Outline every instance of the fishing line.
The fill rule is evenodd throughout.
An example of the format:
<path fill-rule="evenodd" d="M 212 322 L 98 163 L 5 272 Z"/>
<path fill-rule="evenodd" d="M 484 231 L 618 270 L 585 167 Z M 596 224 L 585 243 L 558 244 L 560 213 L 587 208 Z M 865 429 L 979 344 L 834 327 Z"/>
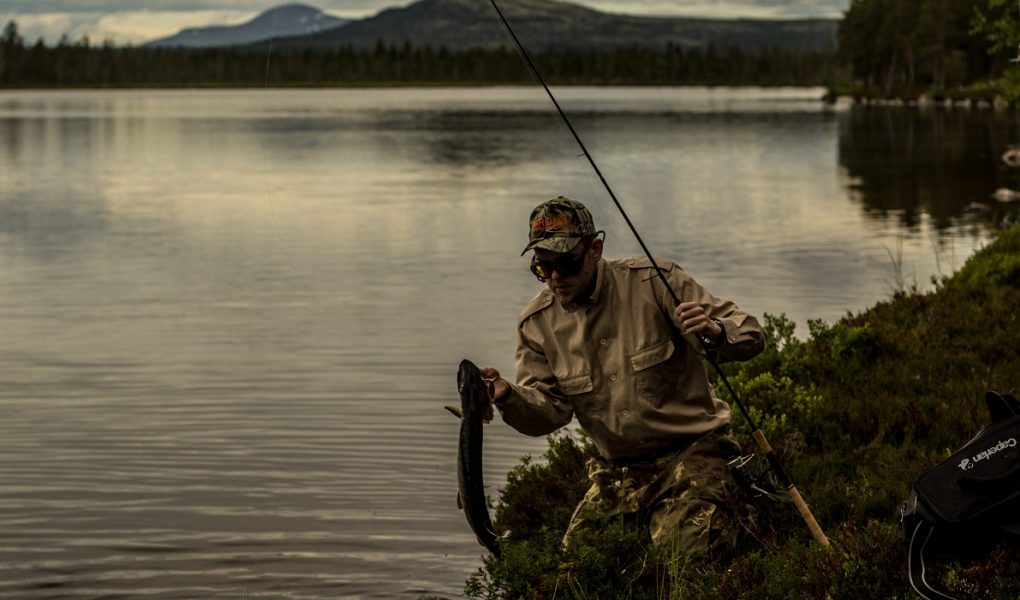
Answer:
<path fill-rule="evenodd" d="M 524 47 L 509 24 L 495 0 L 489 0 L 496 13 L 498 18 L 519 50 L 518 54 L 523 59 L 533 76 L 543 88 L 552 102 L 564 123 L 574 138 L 588 162 L 600 180 L 646 255 L 650 260 L 652 265 L 676 303 L 680 303 L 679 299 L 669 285 L 667 280 L 631 221 L 583 142 L 543 78 Z"/>
<path fill-rule="evenodd" d="M 283 251 L 289 265 L 294 272 L 299 272 L 283 238 L 271 193 L 268 176 L 268 163 L 265 139 L 263 137 L 261 146 L 262 170 L 266 202 L 269 208 L 280 247 Z M 271 55 L 275 38 L 275 32 L 279 14 L 277 11 L 274 16 L 267 54 L 263 93 L 268 93 L 269 87 Z M 263 102 L 263 112 L 268 114 L 268 106 Z"/>
<path fill-rule="evenodd" d="M 263 136 L 260 146 L 262 163 L 262 176 L 264 183 L 263 187 L 265 196 L 265 202 L 272 218 L 278 246 L 282 250 L 289 268 L 305 286 L 305 297 L 318 307 L 324 306 L 319 295 L 314 291 L 314 287 L 308 284 L 308 278 L 297 266 L 283 236 L 278 217 L 273 200 L 273 190 L 270 185 L 266 141 Z M 270 69 L 273 46 L 279 13 L 275 13 L 267 53 L 263 92 L 265 96 L 269 91 Z M 268 115 L 269 109 L 264 96 L 263 109 L 263 114 Z"/>
<path fill-rule="evenodd" d="M 538 70 L 534 66 L 522 43 L 516 37 L 496 4 L 492 3 L 498 17 L 515 42 L 511 46 L 521 60 L 526 66 L 526 71 L 534 83 L 546 90 L 562 117 L 563 113 Z M 582 177 L 590 193 L 588 197 L 592 199 L 590 206 L 602 207 L 604 201 L 594 189 L 590 181 L 591 175 L 591 169 L 582 169 L 583 173 Z M 553 118 L 559 128 L 563 128 L 580 142 L 579 137 L 574 130 L 570 122 L 564 119 L 557 119 Z M 606 227 L 605 235 L 614 241 L 617 247 L 622 248 L 621 240 L 615 235 L 614 228 Z M 609 211 L 604 211 L 602 215 L 606 224 L 612 221 L 615 215 Z M 582 153 L 574 157 L 579 159 L 587 157 L 590 164 L 594 165 L 581 143 Z"/>
<path fill-rule="evenodd" d="M 596 222 L 608 223 L 604 230 L 604 235 L 607 239 L 611 239 L 615 248 L 624 248 L 623 242 L 615 233 L 616 228 L 607 225 L 615 219 L 615 214 L 611 214 L 606 211 L 601 211 L 604 201 L 599 197 L 598 193 L 592 185 L 590 171 L 588 171 L 588 176 L 584 177 L 585 184 L 589 190 L 589 197 L 595 200 L 594 205 L 598 207 L 600 214 Z"/>
<path fill-rule="evenodd" d="M 533 77 L 540 83 L 593 170 L 596 174 L 644 252 L 656 273 L 677 306 L 682 302 L 671 286 L 596 163 L 544 79 L 497 4 L 495 0 L 488 0 L 499 20 L 510 37 Z M 695 336 L 701 345 L 704 355 L 715 371 L 745 420 L 750 425 L 755 442 L 767 460 L 772 470 L 784 486 L 815 539 L 824 547 L 828 547 L 830 543 L 807 506 L 796 487 L 789 478 L 763 432 L 743 404 L 706 342 L 699 336 Z"/>

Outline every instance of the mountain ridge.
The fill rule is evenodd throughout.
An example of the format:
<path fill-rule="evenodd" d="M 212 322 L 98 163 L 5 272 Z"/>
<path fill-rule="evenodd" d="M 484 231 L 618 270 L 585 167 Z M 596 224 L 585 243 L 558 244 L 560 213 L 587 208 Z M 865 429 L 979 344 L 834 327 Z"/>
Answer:
<path fill-rule="evenodd" d="M 719 47 L 733 46 L 751 50 L 769 47 L 795 49 L 822 50 L 835 48 L 838 21 L 834 19 L 766 20 L 752 19 L 715 19 L 688 17 L 653 17 L 604 12 L 562 0 L 501 0 L 499 6 L 526 47 L 538 50 L 561 49 L 614 49 L 630 47 L 665 48 L 667 44 L 689 48 L 707 48 L 711 43 Z M 510 40 L 500 25 L 489 2 L 485 0 L 420 0 L 407 6 L 385 9 L 371 17 L 352 21 L 342 27 L 309 35 L 289 38 L 276 46 L 280 48 L 334 48 L 343 46 L 370 47 L 376 44 L 445 47 L 450 50 L 510 48 Z"/>
<path fill-rule="evenodd" d="M 252 19 L 239 25 L 222 25 L 184 29 L 173 35 L 146 42 L 142 47 L 179 47 L 202 48 L 243 45 L 271 38 L 282 38 L 313 34 L 347 24 L 349 20 L 329 15 L 315 7 L 303 4 L 291 3 L 274 7 L 262 12 Z"/>
<path fill-rule="evenodd" d="M 512 45 L 488 0 L 420 0 L 405 6 L 393 6 L 366 18 L 349 20 L 325 14 L 319 9 L 305 4 L 286 4 L 264 11 L 246 24 L 185 29 L 175 35 L 144 43 L 144 47 L 212 47 L 253 45 L 271 39 L 278 50 L 335 49 L 343 47 L 370 48 L 376 45 L 445 48 L 452 51 L 509 49 Z M 664 49 L 670 45 L 687 49 L 736 47 L 754 52 L 766 48 L 819 51 L 835 49 L 838 19 L 715 19 L 699 17 L 648 16 L 605 12 L 563 0 L 501 0 L 498 5 L 526 47 L 535 50 L 615 50 L 623 48 Z"/>

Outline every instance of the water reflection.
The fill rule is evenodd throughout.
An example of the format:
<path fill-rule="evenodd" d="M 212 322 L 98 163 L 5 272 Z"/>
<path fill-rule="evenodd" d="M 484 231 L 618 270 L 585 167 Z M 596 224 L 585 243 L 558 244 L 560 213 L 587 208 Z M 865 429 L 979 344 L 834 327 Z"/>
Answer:
<path fill-rule="evenodd" d="M 536 203 L 560 193 L 586 201 L 607 236 L 612 257 L 640 251 L 540 90 L 524 89 L 55 92 L 6 92 L 0 95 L 0 352 L 0 518 L 8 544 L 0 548 L 0 596 L 21 598 L 45 587 L 78 595 L 168 598 L 249 594 L 253 597 L 354 598 L 458 594 L 481 553 L 455 505 L 455 421 L 440 407 L 454 400 L 456 363 L 466 357 L 513 372 L 514 318 L 538 288 L 522 256 L 527 214 Z M 889 254 L 901 240 L 904 268 L 919 280 L 958 265 L 984 238 L 983 230 L 959 224 L 961 185 L 992 191 L 1008 172 L 959 167 L 979 146 L 995 162 L 1003 118 L 990 112 L 947 116 L 944 124 L 821 106 L 814 90 L 569 89 L 557 94 L 651 248 L 678 260 L 711 289 L 755 314 L 784 312 L 802 326 L 808 318 L 833 319 L 888 296 Z M 518 456 L 542 451 L 544 444 L 495 423 L 487 433 L 486 479 L 497 487 Z M 959 259 L 935 266 L 928 235 L 942 234 Z M 906 205 L 889 190 L 911 189 Z"/>
<path fill-rule="evenodd" d="M 881 219 L 893 216 L 907 228 L 915 229 L 924 215 L 930 216 L 939 229 L 951 226 L 975 202 L 995 206 L 992 195 L 997 187 L 1017 187 L 1020 176 L 1003 166 L 1000 157 L 1009 145 L 1020 141 L 1020 118 L 1014 113 L 1001 113 L 984 110 L 915 109 L 891 107 L 855 107 L 842 118 L 839 140 L 839 162 L 850 178 L 851 198 L 860 203 L 870 217 Z M 1009 208 L 994 207 L 999 212 Z"/>
<path fill-rule="evenodd" d="M 455 110 L 435 113 L 423 113 L 412 116 L 411 121 L 416 129 L 424 133 L 420 138 L 422 158 L 438 164 L 458 167 L 479 168 L 502 166 L 512 167 L 516 164 L 553 159 L 562 156 L 564 149 L 561 139 L 550 136 L 556 132 L 548 113 L 537 112 L 504 113 L 492 111 L 465 111 Z"/>
<path fill-rule="evenodd" d="M 0 243 L 16 244 L 20 251 L 38 260 L 52 261 L 88 251 L 89 243 L 105 236 L 110 228 L 110 218 L 96 165 L 101 163 L 82 159 L 99 153 L 105 124 L 97 119 L 76 118 L 72 119 L 4 119 L 0 124 L 3 143 L 0 147 L 0 186 L 4 191 L 0 196 Z M 38 181 L 47 181 L 48 191 L 39 193 Z"/>

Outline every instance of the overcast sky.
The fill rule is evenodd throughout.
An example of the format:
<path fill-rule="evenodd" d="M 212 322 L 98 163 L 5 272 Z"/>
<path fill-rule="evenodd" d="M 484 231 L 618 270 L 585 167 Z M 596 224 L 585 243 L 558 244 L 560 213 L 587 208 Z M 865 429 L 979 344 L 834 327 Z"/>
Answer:
<path fill-rule="evenodd" d="M 0 18 L 4 22 L 16 20 L 24 38 L 33 41 L 41 36 L 51 43 L 66 32 L 73 40 L 87 34 L 94 42 L 110 39 L 117 43 L 136 43 L 173 34 L 185 27 L 241 23 L 265 10 L 294 0 L 0 0 Z M 633 14 L 713 17 L 728 18 L 747 17 L 760 18 L 839 17 L 848 6 L 849 0 L 573 0 L 579 4 L 606 11 Z M 410 4 L 412 0 L 303 0 L 308 4 L 340 17 L 359 18 L 372 15 L 385 8 Z"/>

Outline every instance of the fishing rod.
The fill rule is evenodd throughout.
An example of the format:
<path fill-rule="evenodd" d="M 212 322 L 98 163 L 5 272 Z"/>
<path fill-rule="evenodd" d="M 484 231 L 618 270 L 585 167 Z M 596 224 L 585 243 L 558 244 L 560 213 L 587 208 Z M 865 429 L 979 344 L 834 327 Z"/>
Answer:
<path fill-rule="evenodd" d="M 787 474 L 763 432 L 745 407 L 704 340 L 699 336 L 694 336 L 698 338 L 705 355 L 753 432 L 755 442 L 786 491 L 817 542 L 824 547 L 829 547 L 830 543 L 794 484 Z M 598 177 L 647 257 L 656 273 L 675 303 L 680 304 L 680 299 L 671 286 L 593 158 L 523 45 L 520 41 L 495 0 L 489 0 L 499 20 L 509 35 L 527 66 L 543 88 L 594 171 Z"/>

